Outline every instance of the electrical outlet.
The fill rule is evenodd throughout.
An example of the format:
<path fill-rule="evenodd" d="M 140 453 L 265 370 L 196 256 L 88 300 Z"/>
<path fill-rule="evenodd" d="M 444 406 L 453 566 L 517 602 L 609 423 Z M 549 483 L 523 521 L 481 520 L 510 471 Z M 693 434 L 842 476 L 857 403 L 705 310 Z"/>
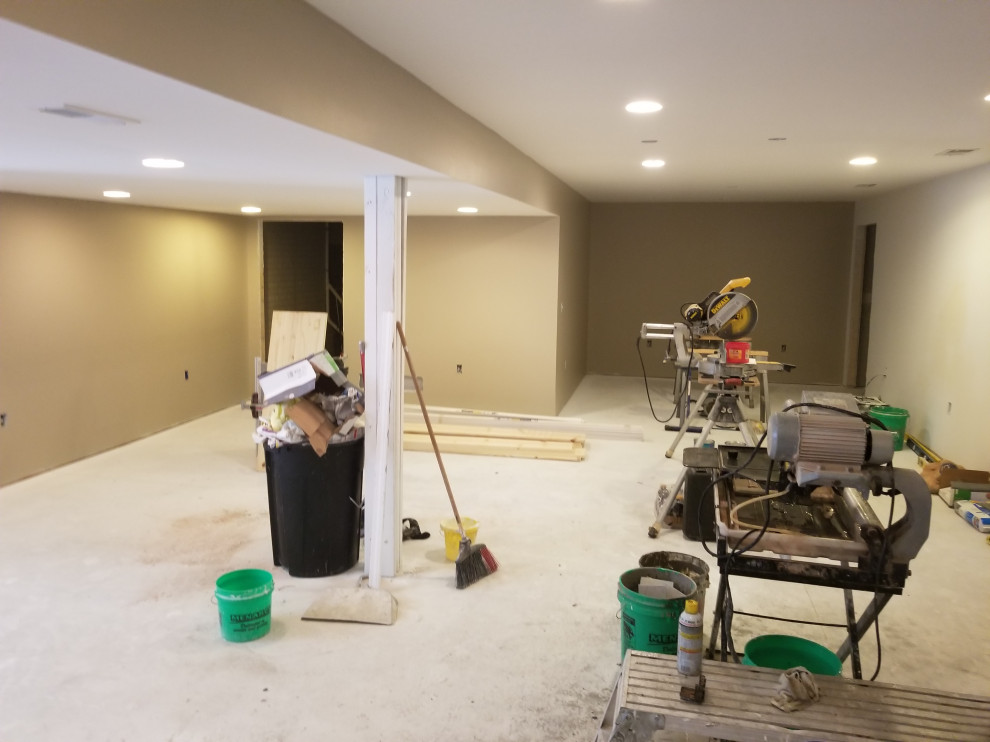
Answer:
<path fill-rule="evenodd" d="M 647 342 L 647 347 L 650 348 L 652 347 L 652 339 L 648 339 Z"/>
<path fill-rule="evenodd" d="M 947 403 L 947 414 L 951 414 L 952 408 L 952 403 L 951 401 Z"/>
<path fill-rule="evenodd" d="M 3 412 L 4 413 L 0 413 L 0 427 L 4 427 L 6 426 L 7 418 L 7 413 Z"/>
<path fill-rule="evenodd" d="M 184 376 L 185 380 L 188 380 L 189 378 L 189 374 L 188 370 L 185 370 L 184 372 Z"/>
<path fill-rule="evenodd" d="M 457 374 L 461 374 L 462 372 L 462 364 L 457 364 L 456 367 L 456 372 Z"/>
<path fill-rule="evenodd" d="M 782 344 L 781 347 L 781 352 L 786 352 L 787 348 L 787 346 L 786 344 Z"/>

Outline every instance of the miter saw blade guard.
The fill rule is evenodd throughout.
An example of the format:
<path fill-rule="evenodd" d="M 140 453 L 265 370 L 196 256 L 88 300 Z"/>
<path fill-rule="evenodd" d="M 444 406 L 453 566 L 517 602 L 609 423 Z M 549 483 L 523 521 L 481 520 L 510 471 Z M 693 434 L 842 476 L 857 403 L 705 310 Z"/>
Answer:
<path fill-rule="evenodd" d="M 730 292 L 717 295 L 707 309 L 707 321 L 710 332 L 724 340 L 735 340 L 748 336 L 756 326 L 757 320 L 757 308 L 755 302 L 747 295 L 737 292 Z"/>
<path fill-rule="evenodd" d="M 682 315 L 691 325 L 692 332 L 696 335 L 714 335 L 723 340 L 734 340 L 748 336 L 756 326 L 757 318 L 757 308 L 755 302 L 748 296 L 733 289 L 746 287 L 751 281 L 746 277 L 730 280 L 720 291 L 709 294 L 702 302 L 689 304 L 682 308 Z"/>

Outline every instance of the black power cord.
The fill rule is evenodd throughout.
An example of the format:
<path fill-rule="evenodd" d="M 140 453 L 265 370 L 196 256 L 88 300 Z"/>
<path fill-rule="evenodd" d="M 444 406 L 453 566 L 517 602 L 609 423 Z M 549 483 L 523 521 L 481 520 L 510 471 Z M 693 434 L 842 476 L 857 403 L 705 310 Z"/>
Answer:
<path fill-rule="evenodd" d="M 688 378 L 683 385 L 680 393 L 674 401 L 674 406 L 669 416 L 662 421 L 657 415 L 653 406 L 641 346 L 642 337 L 637 337 L 636 342 L 636 346 L 637 352 L 641 366 L 643 379 L 648 401 L 653 418 L 658 422 L 662 424 L 670 422 L 681 405 L 689 387 L 690 372 L 693 359 L 693 342 L 687 370 Z M 668 341 L 667 348 L 669 353 L 670 341 Z"/>

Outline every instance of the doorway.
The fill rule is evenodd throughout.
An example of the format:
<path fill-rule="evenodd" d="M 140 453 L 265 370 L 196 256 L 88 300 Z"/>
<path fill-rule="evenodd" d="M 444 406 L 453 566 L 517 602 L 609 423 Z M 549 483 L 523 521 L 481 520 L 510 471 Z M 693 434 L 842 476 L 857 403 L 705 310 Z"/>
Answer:
<path fill-rule="evenodd" d="M 864 240 L 863 275 L 861 294 L 861 305 L 855 386 L 859 388 L 865 388 L 868 382 L 867 377 L 868 354 L 870 335 L 870 328 L 876 233 L 876 225 L 872 224 L 865 227 Z"/>
<path fill-rule="evenodd" d="M 327 312 L 328 318 L 325 349 L 338 358 L 343 352 L 343 224 L 339 222 L 288 222 L 264 221 L 262 228 L 263 291 L 265 319 L 265 349 L 270 343 L 272 311 L 296 311 Z"/>

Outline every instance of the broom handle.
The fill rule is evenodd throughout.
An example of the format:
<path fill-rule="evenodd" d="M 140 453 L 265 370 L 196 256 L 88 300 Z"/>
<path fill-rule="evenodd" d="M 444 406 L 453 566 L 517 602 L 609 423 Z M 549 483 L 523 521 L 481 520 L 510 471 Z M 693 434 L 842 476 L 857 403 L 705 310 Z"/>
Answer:
<path fill-rule="evenodd" d="M 467 539 L 442 460 L 438 445 L 427 410 L 423 396 L 407 345 L 401 323 L 397 320 L 396 327 L 410 372 L 432 445 L 434 450 L 444 483 L 462 538 Z"/>

